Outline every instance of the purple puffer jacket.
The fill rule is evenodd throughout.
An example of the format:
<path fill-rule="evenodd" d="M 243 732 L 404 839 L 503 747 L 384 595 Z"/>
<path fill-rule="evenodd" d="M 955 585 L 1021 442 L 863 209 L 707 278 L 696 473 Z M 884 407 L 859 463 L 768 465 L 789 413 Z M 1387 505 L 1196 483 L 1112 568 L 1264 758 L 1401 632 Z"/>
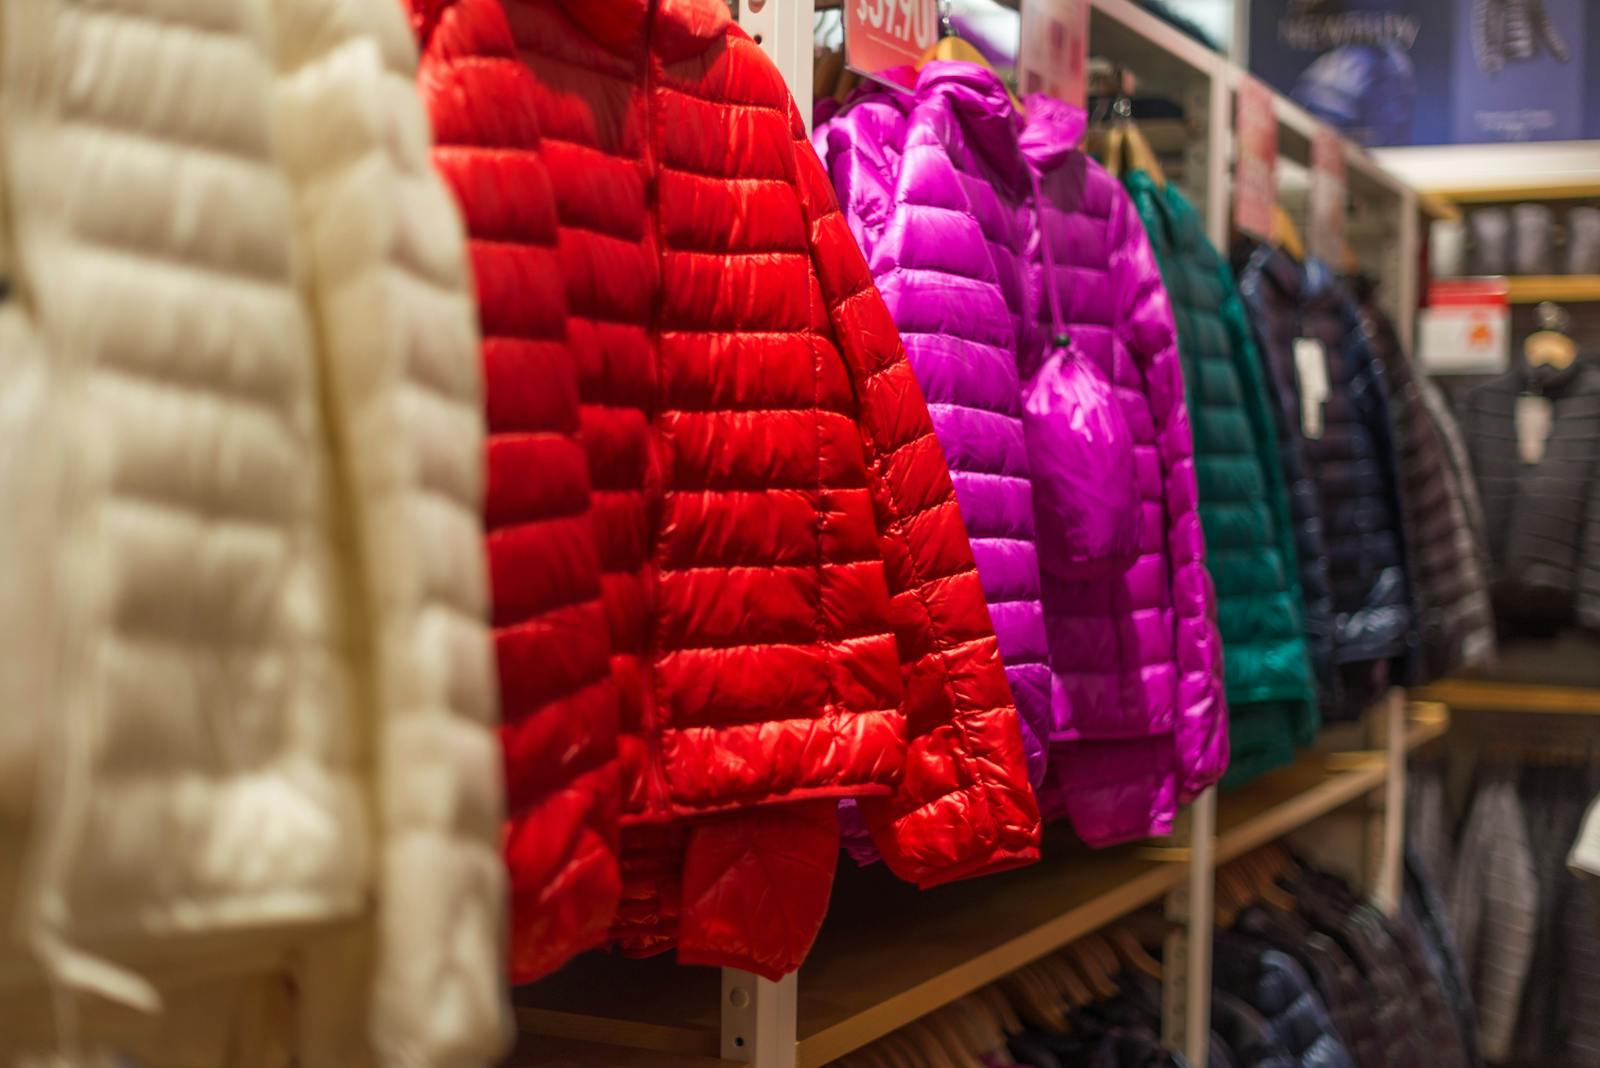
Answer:
<path fill-rule="evenodd" d="M 1001 381 L 1018 396 L 1038 370 L 1054 332 L 1045 279 L 1050 277 L 1075 350 L 1094 361 L 1114 388 L 1135 441 L 1143 510 L 1141 556 L 1126 572 L 1071 580 L 1045 575 L 1041 584 L 1052 689 L 1046 706 L 1051 754 L 1040 801 L 1053 816 L 1066 815 L 1084 840 L 1099 845 L 1167 832 L 1178 800 L 1216 780 L 1226 762 L 1226 723 L 1221 691 L 1221 653 L 1198 521 L 1190 439 L 1171 320 L 1155 263 L 1131 204 L 1117 183 L 1072 148 L 1083 132 L 1082 113 L 1045 99 L 1031 104 L 1026 127 L 993 73 L 972 63 L 938 62 L 924 66 L 912 95 L 868 89 L 814 137 L 897 322 L 931 405 L 950 401 L 962 370 L 975 370 L 967 397 L 990 397 L 987 386 Z M 1035 452 L 1022 460 L 1036 483 L 1069 494 L 1086 478 Z M 954 471 L 971 470 L 959 430 L 936 424 Z M 1036 513 L 1038 542 L 1048 549 L 1056 517 L 1045 507 Z M 928 353 L 944 357 L 936 380 L 923 370 Z M 1021 404 L 1003 408 L 1020 428 Z M 1050 243 L 1047 269 L 1040 222 Z"/>
<path fill-rule="evenodd" d="M 1036 787 L 1044 776 L 1047 740 L 1055 720 L 1050 707 L 1052 684 L 1041 601 L 1030 462 L 1024 438 L 1019 352 L 1034 342 L 1020 337 L 1033 321 L 1027 313 L 1026 260 L 1030 223 L 1022 194 L 987 182 L 976 159 L 951 153 L 952 122 L 970 103 L 966 87 L 942 77 L 932 63 L 922 71 L 915 96 L 881 90 L 865 92 L 813 136 L 832 177 L 843 209 L 894 319 L 944 450 L 1020 718 L 1031 776 Z M 984 105 L 975 114 L 976 121 L 1005 122 Z"/>
<path fill-rule="evenodd" d="M 1083 110 L 1043 96 L 1029 97 L 1020 147 L 1038 176 L 1043 197 L 1041 254 L 1032 264 L 1035 286 L 1053 286 L 1075 350 L 1094 360 L 1115 388 L 1135 438 L 1139 489 L 1143 507 L 1141 556 L 1120 576 L 1069 581 L 1046 573 L 1043 591 L 1052 668 L 1070 698 L 1071 720 L 1059 725 L 1041 807 L 1047 813 L 1065 810 L 1078 828 L 1092 827 L 1114 840 L 1167 830 L 1172 812 L 1171 789 L 1184 802 L 1221 777 L 1228 759 L 1227 722 L 1215 593 L 1205 564 L 1191 436 L 1172 314 L 1153 253 L 1132 202 L 1120 183 L 1077 148 L 1085 129 Z M 1147 814 L 1135 812 L 1143 799 L 1154 799 Z M 1163 768 L 1162 744 L 1170 754 Z"/>

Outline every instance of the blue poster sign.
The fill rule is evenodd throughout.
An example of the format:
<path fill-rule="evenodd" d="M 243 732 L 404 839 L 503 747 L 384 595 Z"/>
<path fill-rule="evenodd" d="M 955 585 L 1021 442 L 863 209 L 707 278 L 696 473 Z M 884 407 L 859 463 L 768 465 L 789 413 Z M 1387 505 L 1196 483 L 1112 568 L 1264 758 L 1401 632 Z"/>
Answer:
<path fill-rule="evenodd" d="M 1586 61 L 1600 61 L 1600 0 L 1251 0 L 1249 63 L 1254 74 L 1354 139 L 1370 145 L 1407 145 L 1600 138 L 1600 77 L 1585 77 Z"/>

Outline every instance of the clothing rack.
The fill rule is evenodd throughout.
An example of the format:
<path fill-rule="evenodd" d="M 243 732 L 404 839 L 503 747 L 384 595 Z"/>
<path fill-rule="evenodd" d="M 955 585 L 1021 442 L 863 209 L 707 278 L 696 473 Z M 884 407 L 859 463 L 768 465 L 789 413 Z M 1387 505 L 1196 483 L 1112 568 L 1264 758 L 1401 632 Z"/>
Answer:
<path fill-rule="evenodd" d="M 1183 812 L 1175 835 L 1158 843 L 1095 851 L 1047 840 L 1042 862 L 1017 871 L 920 893 L 880 871 L 841 872 L 828 919 L 804 967 L 776 983 L 734 969 L 681 968 L 668 959 L 636 961 L 591 954 L 515 996 L 526 1055 L 512 1058 L 511 1068 L 574 1064 L 701 1066 L 752 1064 L 762 1068 L 818 1068 L 1130 913 L 1159 904 L 1169 926 L 1163 957 L 1163 1041 L 1205 1068 L 1209 1033 L 1215 868 L 1267 843 L 1288 838 L 1325 868 L 1348 875 L 1388 911 L 1399 902 L 1406 753 L 1446 732 L 1449 715 L 1440 705 L 1408 705 L 1406 694 L 1395 689 L 1369 711 L 1359 749 L 1304 751 L 1298 761 L 1221 798 L 1209 788 Z M 1230 235 L 1234 96 L 1247 73 L 1128 0 L 1089 0 L 1089 51 L 1137 73 L 1143 86 L 1179 98 L 1203 135 L 1189 138 L 1179 185 L 1204 212 L 1209 240 L 1225 249 Z M 1384 221 L 1382 241 L 1355 249 L 1363 267 L 1381 280 L 1381 298 L 1403 337 L 1411 336 L 1417 294 L 1418 196 L 1354 143 L 1343 143 L 1352 210 Z M 816 0 L 743 0 L 740 24 L 772 57 L 808 119 L 813 73 L 813 22 Z M 1318 121 L 1275 93 L 1279 152 L 1290 167 L 1308 167 Z M 870 898 L 870 908 L 853 899 L 853 891 Z"/>

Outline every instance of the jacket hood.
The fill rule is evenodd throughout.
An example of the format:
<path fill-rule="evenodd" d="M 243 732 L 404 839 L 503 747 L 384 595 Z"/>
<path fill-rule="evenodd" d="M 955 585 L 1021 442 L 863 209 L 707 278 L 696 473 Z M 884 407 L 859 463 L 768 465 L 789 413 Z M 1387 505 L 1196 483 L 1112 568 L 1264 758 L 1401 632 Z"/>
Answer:
<path fill-rule="evenodd" d="M 918 106 L 938 99 L 961 124 L 966 145 L 980 155 L 999 175 L 1020 179 L 1021 168 L 1019 142 L 1024 121 L 1012 103 L 1007 87 L 994 71 L 979 63 L 954 60 L 936 60 L 923 65 L 919 71 L 914 91 Z"/>
<path fill-rule="evenodd" d="M 1052 171 L 1080 147 L 1087 127 L 1087 114 L 1083 108 L 1036 92 L 1025 100 L 1026 118 L 1021 140 L 1022 151 L 1032 165 L 1041 172 Z"/>

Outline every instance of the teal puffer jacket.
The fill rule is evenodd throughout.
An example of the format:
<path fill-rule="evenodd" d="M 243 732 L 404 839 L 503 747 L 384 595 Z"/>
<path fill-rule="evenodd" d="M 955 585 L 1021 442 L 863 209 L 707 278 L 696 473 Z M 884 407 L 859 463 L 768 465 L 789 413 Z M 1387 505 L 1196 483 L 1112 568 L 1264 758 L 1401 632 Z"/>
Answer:
<path fill-rule="evenodd" d="M 1222 785 L 1235 786 L 1293 759 L 1294 746 L 1310 744 L 1319 725 L 1314 685 L 1302 629 L 1297 560 L 1266 383 L 1227 262 L 1206 239 L 1201 218 L 1173 186 L 1163 187 L 1141 170 L 1125 179 L 1154 248 L 1174 313 L 1194 439 L 1202 521 L 1209 565 L 1217 593 L 1230 721 L 1231 765 Z"/>

